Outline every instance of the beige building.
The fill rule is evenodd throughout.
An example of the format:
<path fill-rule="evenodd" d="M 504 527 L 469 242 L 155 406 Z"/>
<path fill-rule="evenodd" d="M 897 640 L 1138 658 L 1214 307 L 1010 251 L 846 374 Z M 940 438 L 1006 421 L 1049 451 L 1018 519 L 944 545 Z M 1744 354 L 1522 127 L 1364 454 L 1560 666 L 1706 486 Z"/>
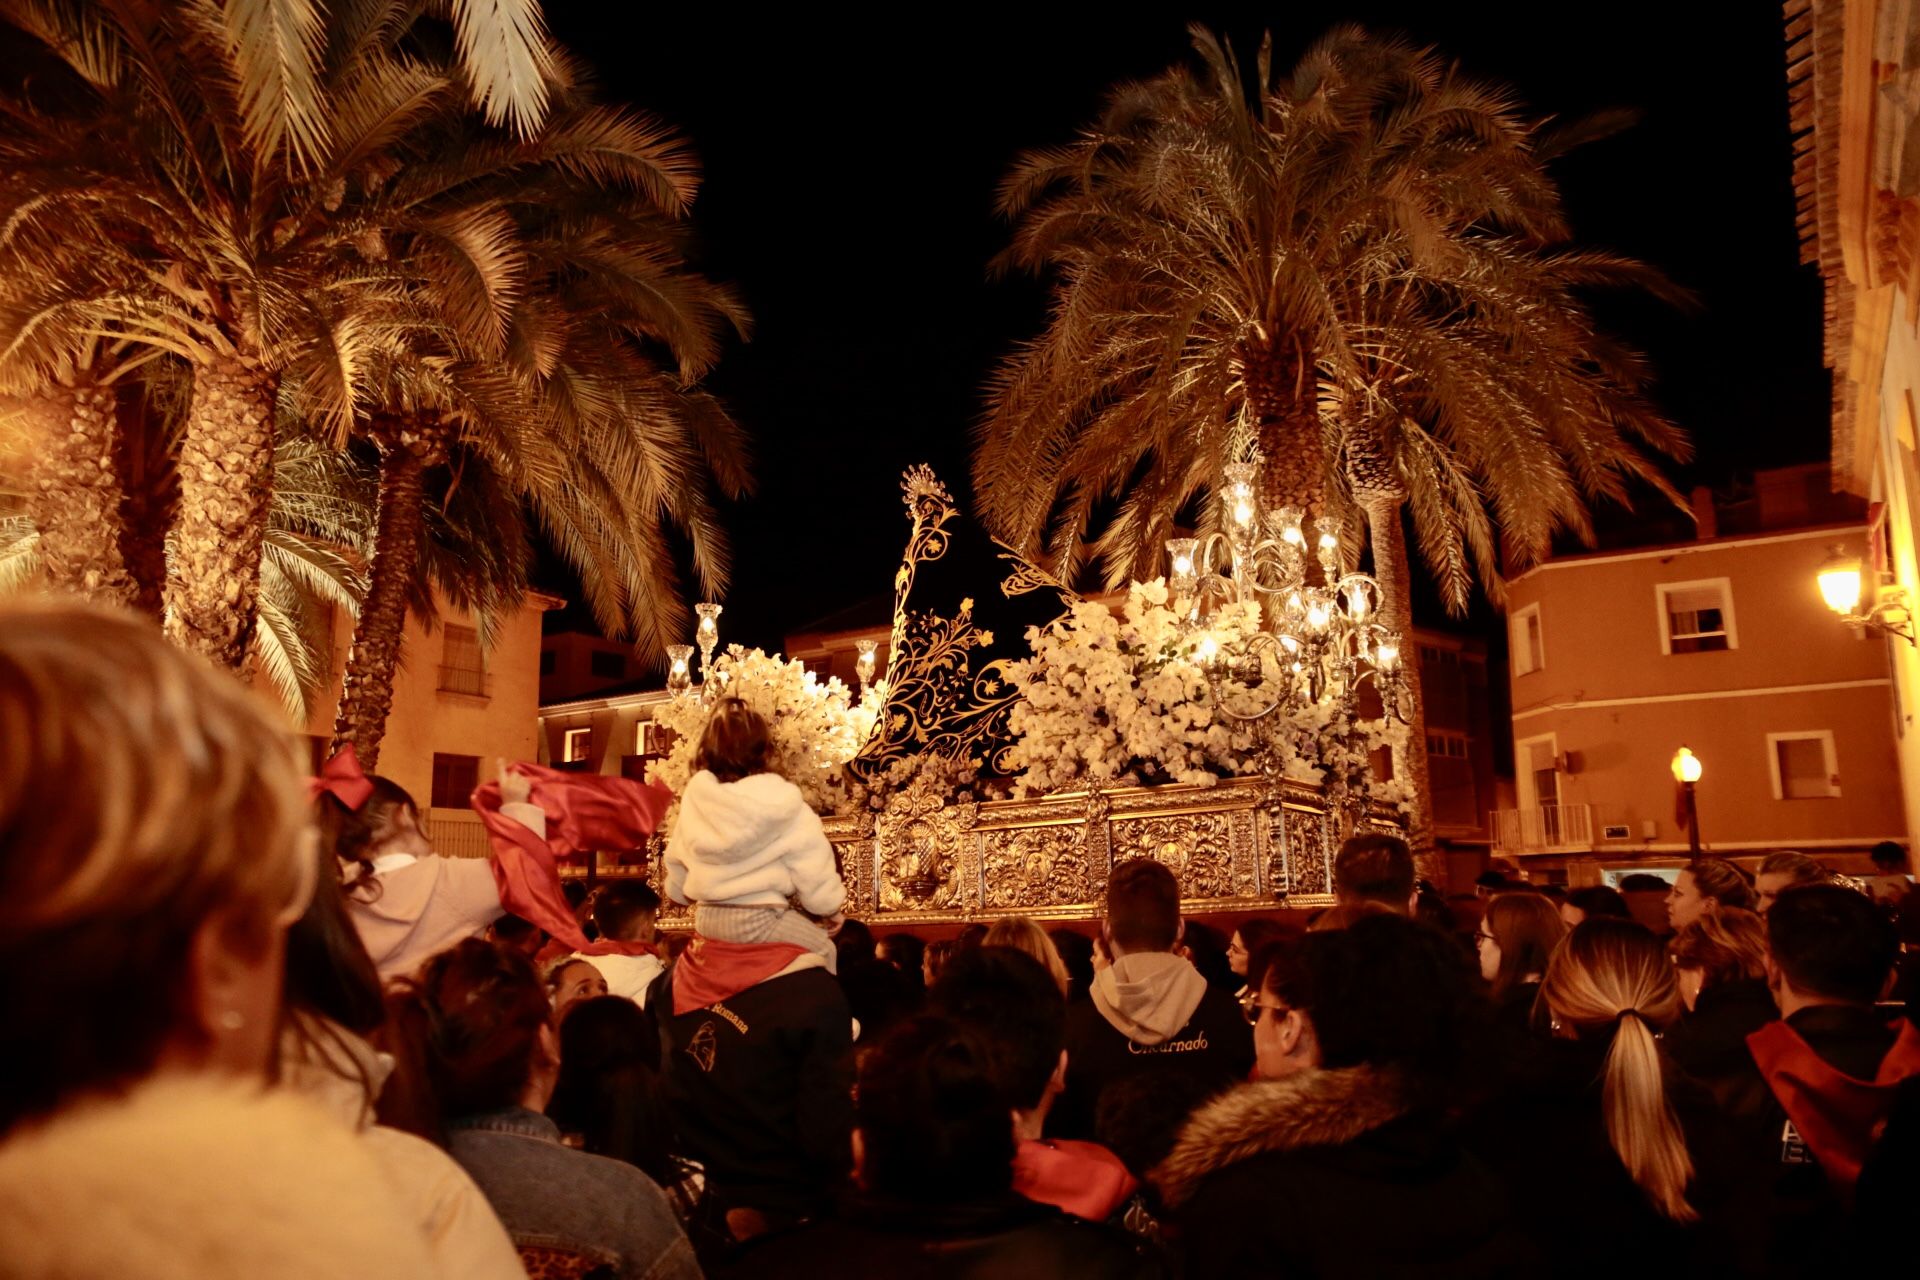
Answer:
<path fill-rule="evenodd" d="M 436 850 L 449 856 L 484 853 L 484 836 L 467 800 L 476 785 L 495 776 L 497 759 L 538 759 L 539 675 L 542 615 L 563 601 L 540 593 L 530 593 L 521 609 L 503 624 L 493 649 L 483 650 L 473 618 L 442 603 L 440 623 L 430 632 L 412 615 L 407 621 L 399 673 L 378 761 L 378 772 L 405 788 L 427 811 Z M 335 619 L 332 683 L 306 727 L 317 767 L 331 738 L 354 620 L 340 612 Z"/>
<path fill-rule="evenodd" d="M 1896 750 L 1893 692 L 1885 646 L 1841 625 L 1821 600 L 1815 573 L 1836 545 L 1864 552 L 1868 531 L 1853 523 L 1753 532 L 1551 560 L 1514 580 L 1509 598 L 1512 710 L 1518 807 L 1494 814 L 1496 854 L 1597 856 L 1602 859 L 1686 855 L 1690 847 L 1670 764 L 1678 748 L 1688 746 L 1704 766 L 1696 791 L 1700 838 L 1705 850 L 1729 855 L 1784 848 L 1837 854 L 1904 837 L 1907 829 Z"/>
<path fill-rule="evenodd" d="M 1909 0 L 1787 0 L 1789 108 L 1796 136 L 1794 170 L 1805 261 L 1818 266 L 1825 288 L 1825 358 L 1834 380 L 1832 434 L 1833 484 L 1874 503 L 1859 614 L 1912 631 L 1907 606 L 1920 581 L 1920 468 L 1915 459 L 1920 419 L 1920 145 L 1920 6 Z M 1920 653 L 1908 639 L 1879 633 L 1869 644 L 1888 655 L 1898 711 L 1896 747 L 1905 812 L 1920 817 L 1920 744 L 1911 710 L 1920 703 Z"/>

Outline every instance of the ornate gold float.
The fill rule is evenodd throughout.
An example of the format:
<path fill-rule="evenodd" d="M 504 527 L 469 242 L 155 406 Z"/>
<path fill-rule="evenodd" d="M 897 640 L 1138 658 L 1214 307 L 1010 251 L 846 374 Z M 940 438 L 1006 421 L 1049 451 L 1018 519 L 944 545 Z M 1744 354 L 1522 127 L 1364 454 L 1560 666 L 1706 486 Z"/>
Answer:
<path fill-rule="evenodd" d="M 912 785 L 894 795 L 882 811 L 824 818 L 850 892 L 846 913 L 875 927 L 965 922 L 1020 915 L 1048 921 L 1099 917 L 1108 874 L 1117 862 L 1149 856 L 1167 865 L 1180 880 L 1186 914 L 1330 906 L 1331 877 L 1340 821 L 1317 788 L 1305 783 L 1239 777 L 1208 787 L 1177 785 L 1070 793 L 1028 800 L 952 801 Z M 689 923 L 684 909 L 668 907 L 667 927 Z M 1392 817 L 1381 811 L 1367 825 L 1396 832 Z"/>

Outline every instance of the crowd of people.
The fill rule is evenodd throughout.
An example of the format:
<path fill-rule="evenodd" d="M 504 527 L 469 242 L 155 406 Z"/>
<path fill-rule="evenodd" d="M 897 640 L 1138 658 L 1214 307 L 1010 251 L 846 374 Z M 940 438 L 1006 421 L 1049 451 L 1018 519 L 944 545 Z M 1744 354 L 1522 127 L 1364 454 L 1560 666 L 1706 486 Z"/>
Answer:
<path fill-rule="evenodd" d="M 1826 1275 L 1894 1251 L 1920 1182 L 1920 1050 L 1908 949 L 1920 910 L 1899 848 L 1876 850 L 1877 876 L 1855 882 L 1796 852 L 1768 855 L 1753 876 L 1723 860 L 1571 891 L 1489 874 L 1470 898 L 1446 899 L 1417 881 L 1409 848 L 1392 834 L 1356 835 L 1338 851 L 1331 908 L 1240 917 L 1228 931 L 1183 917 L 1175 874 L 1151 858 L 1117 863 L 1092 929 L 1004 919 L 930 942 L 841 917 L 845 894 L 818 822 L 766 766 L 765 726 L 738 704 L 718 706 L 666 852 L 663 886 L 696 908 L 694 933 L 659 931 L 660 897 L 637 879 L 564 892 L 538 861 L 548 827 L 577 821 L 523 774 L 502 779 L 495 859 L 439 858 L 406 791 L 345 767 L 304 783 L 288 742 L 239 685 L 169 648 L 144 625 L 71 607 L 17 605 L 0 627 L 0 1012 L 12 1051 L 0 1058 L 0 1275 L 743 1277 L 881 1275 L 1052 1277 Z"/>

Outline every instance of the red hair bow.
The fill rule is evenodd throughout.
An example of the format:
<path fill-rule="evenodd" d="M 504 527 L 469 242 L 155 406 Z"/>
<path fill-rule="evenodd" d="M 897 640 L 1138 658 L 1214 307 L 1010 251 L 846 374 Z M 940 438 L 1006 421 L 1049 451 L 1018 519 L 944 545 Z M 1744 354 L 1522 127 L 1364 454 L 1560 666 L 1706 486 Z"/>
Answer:
<path fill-rule="evenodd" d="M 347 744 L 325 763 L 318 777 L 308 777 L 307 783 L 310 802 L 317 801 L 320 795 L 329 794 L 350 810 L 358 812 L 366 803 L 374 791 L 373 783 L 362 770 L 352 744 Z"/>

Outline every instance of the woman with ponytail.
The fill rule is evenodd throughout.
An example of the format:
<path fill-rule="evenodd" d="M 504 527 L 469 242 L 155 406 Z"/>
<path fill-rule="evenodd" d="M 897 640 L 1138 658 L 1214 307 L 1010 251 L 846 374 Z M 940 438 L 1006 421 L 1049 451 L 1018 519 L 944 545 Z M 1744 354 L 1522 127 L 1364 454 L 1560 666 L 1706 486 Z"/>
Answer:
<path fill-rule="evenodd" d="M 1671 1068 L 1657 1038 L 1682 1012 L 1672 964 L 1661 942 L 1637 923 L 1597 917 L 1577 926 L 1551 959 L 1540 991 L 1553 1034 L 1537 1070 L 1514 1082 L 1476 1118 L 1473 1141 L 1482 1156 L 1504 1173 L 1510 1192 L 1554 1261 L 1556 1274 L 1606 1276 L 1698 1272 L 1703 1197 L 1719 1184 L 1721 1128 L 1707 1095 Z"/>

